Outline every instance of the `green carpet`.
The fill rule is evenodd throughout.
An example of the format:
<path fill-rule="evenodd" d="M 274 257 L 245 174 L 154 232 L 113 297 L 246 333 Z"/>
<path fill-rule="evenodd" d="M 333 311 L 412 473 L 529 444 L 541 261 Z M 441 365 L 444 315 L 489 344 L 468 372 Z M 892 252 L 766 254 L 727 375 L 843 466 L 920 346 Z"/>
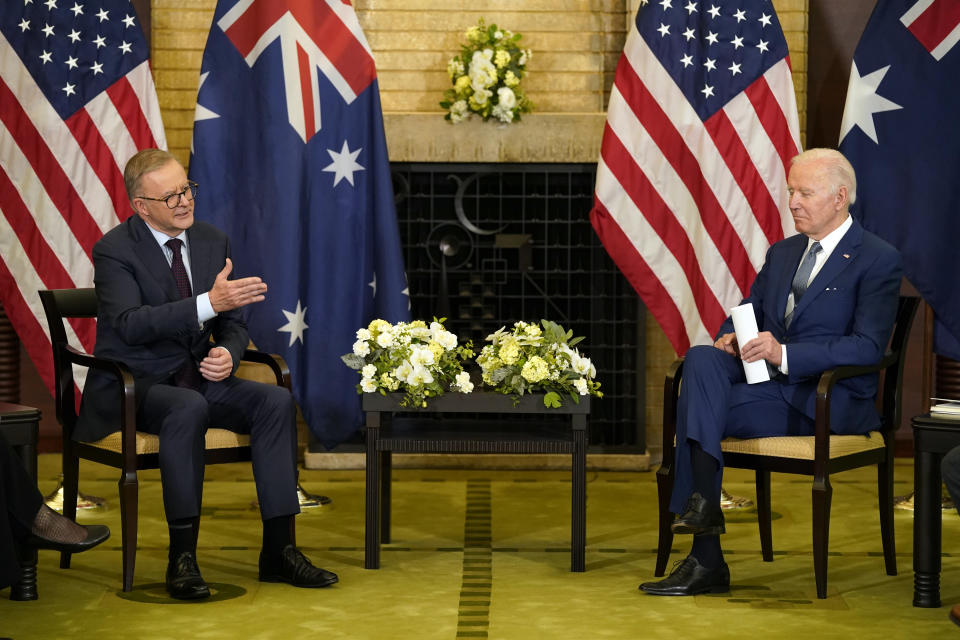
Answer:
<path fill-rule="evenodd" d="M 912 608 L 912 513 L 896 512 L 899 577 L 884 573 L 876 508 L 875 472 L 869 468 L 835 475 L 827 600 L 816 600 L 811 551 L 809 479 L 773 475 L 775 562 L 762 562 L 755 516 L 751 512 L 729 516 L 723 543 L 733 579 L 730 594 L 660 599 L 637 592 L 639 582 L 652 578 L 656 541 L 656 490 L 654 473 L 598 472 L 588 474 L 586 573 L 569 573 L 569 475 L 563 472 L 430 470 L 394 471 L 393 541 L 383 549 L 380 571 L 363 569 L 364 476 L 362 471 L 302 471 L 300 480 L 308 491 L 333 497 L 332 505 L 298 515 L 297 534 L 300 547 L 318 565 L 339 573 L 341 582 L 330 589 L 308 590 L 257 582 L 257 558 L 261 532 L 249 464 L 221 465 L 208 468 L 198 555 L 202 573 L 216 593 L 209 601 L 189 604 L 168 599 L 163 587 L 167 543 L 157 471 L 140 474 L 140 540 L 133 593 L 122 594 L 115 470 L 84 461 L 81 466 L 81 491 L 109 499 L 106 511 L 82 514 L 81 522 L 109 524 L 116 536 L 92 552 L 74 556 L 72 569 L 60 570 L 56 552 L 41 552 L 38 602 L 9 602 L 7 590 L 0 591 L 0 636 L 21 640 L 67 638 L 387 638 L 391 639 L 680 638 L 939 638 L 960 631 L 947 618 L 949 606 L 960 602 L 959 517 L 945 513 L 941 609 Z M 753 496 L 752 473 L 731 469 L 724 484 L 731 493 Z M 40 459 L 41 490 L 52 490 L 60 459 L 53 454 Z M 908 459 L 896 467 L 896 493 L 907 493 L 912 487 L 912 464 Z M 690 541 L 678 535 L 672 561 L 684 557 Z"/>

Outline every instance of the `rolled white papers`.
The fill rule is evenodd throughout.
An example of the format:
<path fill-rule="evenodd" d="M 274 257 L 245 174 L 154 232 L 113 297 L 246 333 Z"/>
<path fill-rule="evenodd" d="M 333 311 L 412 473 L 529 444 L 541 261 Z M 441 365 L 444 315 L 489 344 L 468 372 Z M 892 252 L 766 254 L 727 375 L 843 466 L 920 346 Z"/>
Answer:
<path fill-rule="evenodd" d="M 752 303 L 747 303 L 731 309 L 731 317 L 734 327 L 738 345 L 742 345 L 756 337 L 758 333 L 758 329 Z M 742 361 L 747 383 L 751 384 L 768 381 L 770 377 L 766 360 L 761 360 L 750 363 Z"/>

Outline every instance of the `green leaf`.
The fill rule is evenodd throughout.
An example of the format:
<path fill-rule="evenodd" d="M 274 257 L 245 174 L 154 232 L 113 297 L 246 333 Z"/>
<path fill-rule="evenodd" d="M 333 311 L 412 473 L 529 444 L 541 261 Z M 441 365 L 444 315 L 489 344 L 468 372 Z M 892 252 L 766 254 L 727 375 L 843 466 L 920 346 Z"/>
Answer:
<path fill-rule="evenodd" d="M 546 408 L 560 408 L 562 404 L 559 393 L 554 392 L 549 392 L 544 395 L 543 402 Z"/>
<path fill-rule="evenodd" d="M 353 353 L 349 353 L 341 356 L 342 361 L 351 368 L 355 370 L 361 370 L 366 363 L 364 358 Z"/>

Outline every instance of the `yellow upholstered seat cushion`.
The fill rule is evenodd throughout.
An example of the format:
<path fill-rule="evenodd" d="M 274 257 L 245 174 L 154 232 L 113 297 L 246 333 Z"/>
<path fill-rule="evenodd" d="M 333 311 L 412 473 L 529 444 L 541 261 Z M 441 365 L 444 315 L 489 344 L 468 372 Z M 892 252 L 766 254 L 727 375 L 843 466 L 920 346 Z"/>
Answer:
<path fill-rule="evenodd" d="M 722 452 L 739 453 L 798 459 L 813 460 L 815 440 L 813 436 L 769 437 L 748 439 L 726 438 L 721 442 Z M 864 435 L 830 435 L 830 457 L 835 458 L 860 452 L 884 447 L 884 439 L 880 432 L 875 431 Z"/>
<path fill-rule="evenodd" d="M 236 433 L 226 429 L 210 428 L 205 434 L 205 447 L 209 449 L 232 448 L 243 446 L 249 446 L 250 440 L 249 436 Z M 136 454 L 158 453 L 159 449 L 159 440 L 158 436 L 143 432 L 136 432 Z M 94 446 L 117 452 L 121 452 L 121 433 L 117 431 L 96 442 L 90 443 Z"/>

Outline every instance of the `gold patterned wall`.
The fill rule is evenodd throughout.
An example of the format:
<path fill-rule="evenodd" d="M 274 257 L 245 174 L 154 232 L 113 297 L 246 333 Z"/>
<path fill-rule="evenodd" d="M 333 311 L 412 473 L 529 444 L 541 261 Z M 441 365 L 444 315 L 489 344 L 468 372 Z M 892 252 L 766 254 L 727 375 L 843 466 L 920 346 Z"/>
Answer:
<path fill-rule="evenodd" d="M 635 15 L 639 0 L 353 0 L 377 64 L 390 155 L 393 160 L 483 161 L 592 162 L 597 158 L 607 96 L 628 23 Z M 477 121 L 454 127 L 445 124 L 438 103 L 447 84 L 446 61 L 459 50 L 463 31 L 481 18 L 524 35 L 523 43 L 534 51 L 523 86 L 538 108 L 520 124 L 504 128 Z M 203 49 L 213 16 L 216 0 L 152 0 L 152 61 L 169 147 L 184 163 L 188 163 L 197 88 Z M 659 456 L 663 374 L 676 356 L 658 325 L 648 318 L 647 332 L 646 401 L 647 443 L 654 460 Z M 806 127 L 808 0 L 773 0 L 789 46 L 800 115 L 801 133 Z"/>

